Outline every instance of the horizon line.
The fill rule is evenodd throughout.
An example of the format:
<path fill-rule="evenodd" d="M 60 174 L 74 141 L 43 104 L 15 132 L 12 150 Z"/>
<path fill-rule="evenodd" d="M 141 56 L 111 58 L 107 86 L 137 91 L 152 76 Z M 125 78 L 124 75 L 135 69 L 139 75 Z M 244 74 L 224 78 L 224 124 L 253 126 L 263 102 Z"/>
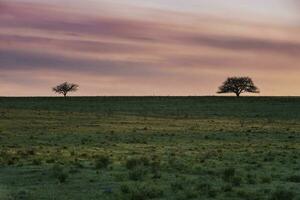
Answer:
<path fill-rule="evenodd" d="M 232 95 L 190 95 L 106 95 L 92 96 L 86 95 L 88 96 L 67 96 L 67 98 L 82 98 L 87 97 L 85 98 L 102 97 L 232 97 L 237 98 L 236 96 Z M 265 95 L 261 96 L 249 95 L 243 95 L 245 96 L 241 96 L 238 98 L 251 97 L 255 98 L 274 97 L 287 97 L 291 98 L 295 97 L 299 99 L 300 95 L 281 95 L 283 96 L 277 95 Z M 62 96 L 0 96 L 0 98 L 65 98 Z"/>

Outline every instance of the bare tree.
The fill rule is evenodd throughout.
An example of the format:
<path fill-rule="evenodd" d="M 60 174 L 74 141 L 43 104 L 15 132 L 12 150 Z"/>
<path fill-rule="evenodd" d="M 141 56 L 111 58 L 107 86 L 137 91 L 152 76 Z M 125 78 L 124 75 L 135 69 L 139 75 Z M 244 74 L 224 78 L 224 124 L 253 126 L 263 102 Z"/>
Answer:
<path fill-rule="evenodd" d="M 72 92 L 73 92 L 77 91 L 79 86 L 76 84 L 65 82 L 61 84 L 54 87 L 53 86 L 53 91 L 59 94 L 63 94 L 65 98 L 67 95 L 67 93 Z"/>
<path fill-rule="evenodd" d="M 240 94 L 248 92 L 249 93 L 259 93 L 259 89 L 255 86 L 251 78 L 247 77 L 229 77 L 223 84 L 223 85 L 219 87 L 219 91 L 216 93 L 235 93 L 238 98 L 240 95 Z"/>

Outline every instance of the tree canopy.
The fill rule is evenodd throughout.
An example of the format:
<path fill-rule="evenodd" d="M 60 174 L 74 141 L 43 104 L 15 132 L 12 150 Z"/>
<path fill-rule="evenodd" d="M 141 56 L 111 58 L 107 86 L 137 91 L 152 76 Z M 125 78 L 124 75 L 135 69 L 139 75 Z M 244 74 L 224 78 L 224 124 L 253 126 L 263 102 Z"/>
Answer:
<path fill-rule="evenodd" d="M 53 86 L 53 91 L 59 94 L 63 94 L 65 98 L 69 92 L 73 92 L 77 91 L 79 86 L 77 84 L 65 82 L 63 83 L 58 85 L 54 87 Z"/>
<path fill-rule="evenodd" d="M 223 84 L 223 85 L 219 87 L 219 91 L 216 93 L 235 93 L 238 97 L 243 93 L 259 93 L 259 89 L 254 85 L 254 83 L 250 77 L 229 77 Z"/>

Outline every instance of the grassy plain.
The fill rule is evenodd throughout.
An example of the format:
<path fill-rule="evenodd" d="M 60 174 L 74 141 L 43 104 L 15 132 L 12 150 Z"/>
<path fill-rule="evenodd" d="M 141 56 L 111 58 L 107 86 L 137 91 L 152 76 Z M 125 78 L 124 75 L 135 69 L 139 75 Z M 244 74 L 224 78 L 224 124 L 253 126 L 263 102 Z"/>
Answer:
<path fill-rule="evenodd" d="M 286 97 L 245 97 L 241 98 L 225 97 L 76 97 L 67 99 L 59 98 L 0 98 L 0 200 L 79 200 L 126 199 L 133 200 L 156 199 L 199 199 L 292 200 L 300 200 L 300 98 Z"/>

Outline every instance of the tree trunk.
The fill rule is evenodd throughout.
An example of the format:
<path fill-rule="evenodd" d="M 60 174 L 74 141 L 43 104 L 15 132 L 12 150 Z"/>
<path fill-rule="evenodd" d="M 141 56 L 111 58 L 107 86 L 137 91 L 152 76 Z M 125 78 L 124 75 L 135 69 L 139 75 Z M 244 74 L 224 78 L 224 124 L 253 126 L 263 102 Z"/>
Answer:
<path fill-rule="evenodd" d="M 236 93 L 236 96 L 239 97 L 240 97 L 240 93 Z"/>

